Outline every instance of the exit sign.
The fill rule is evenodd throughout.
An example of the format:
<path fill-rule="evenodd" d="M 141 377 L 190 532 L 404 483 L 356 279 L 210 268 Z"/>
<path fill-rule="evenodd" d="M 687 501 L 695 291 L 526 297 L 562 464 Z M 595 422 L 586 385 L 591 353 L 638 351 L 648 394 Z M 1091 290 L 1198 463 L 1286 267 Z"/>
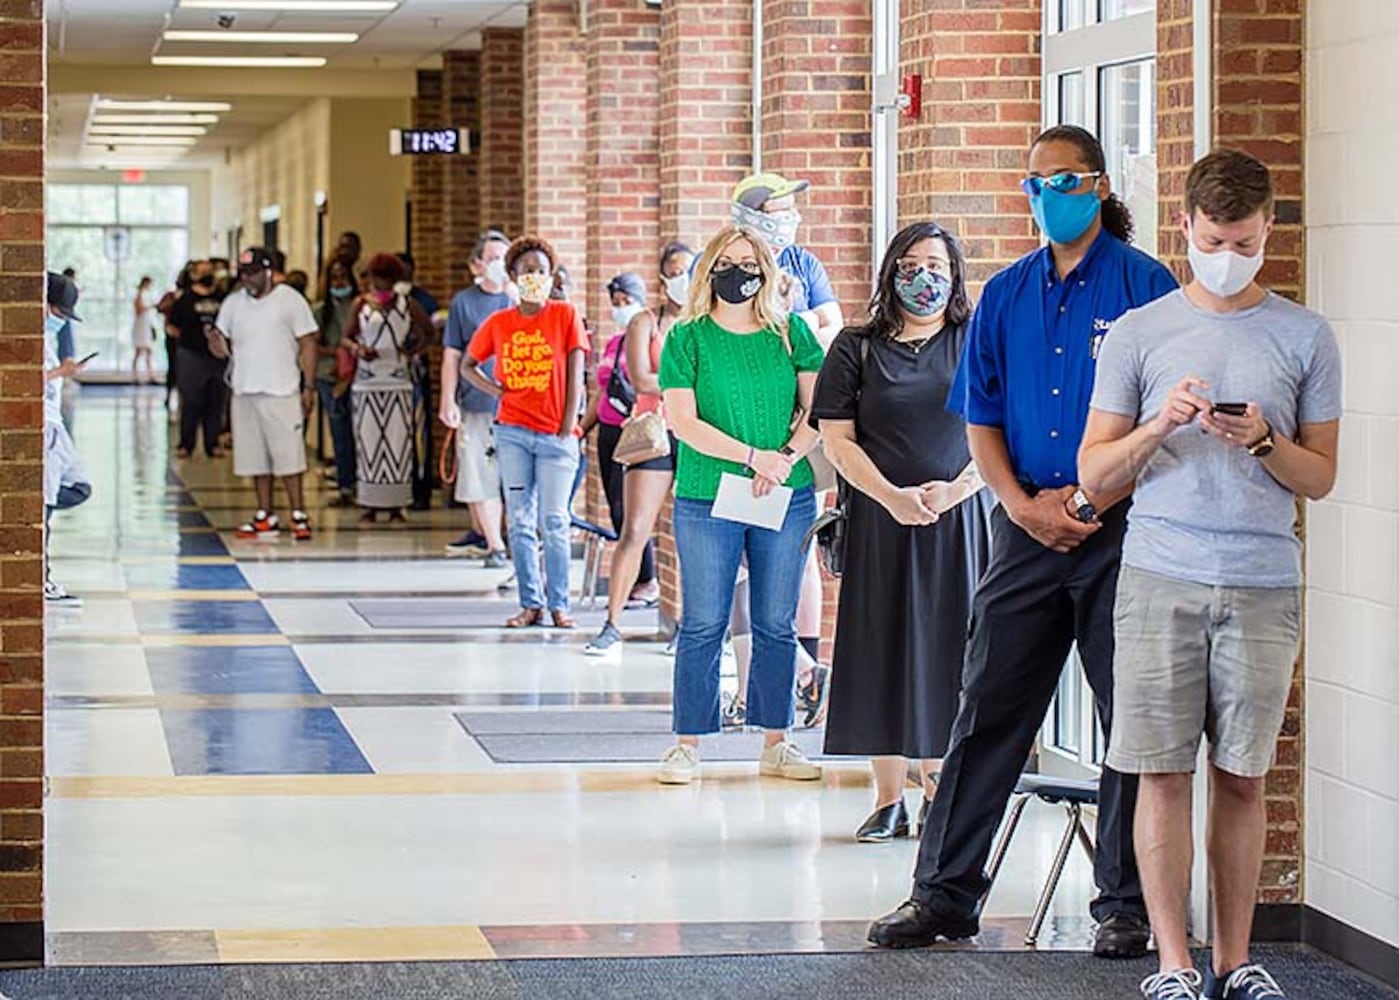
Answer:
<path fill-rule="evenodd" d="M 469 134 L 465 129 L 448 127 L 428 129 L 418 128 L 390 129 L 390 155 L 456 155 L 468 153 L 470 145 Z"/>

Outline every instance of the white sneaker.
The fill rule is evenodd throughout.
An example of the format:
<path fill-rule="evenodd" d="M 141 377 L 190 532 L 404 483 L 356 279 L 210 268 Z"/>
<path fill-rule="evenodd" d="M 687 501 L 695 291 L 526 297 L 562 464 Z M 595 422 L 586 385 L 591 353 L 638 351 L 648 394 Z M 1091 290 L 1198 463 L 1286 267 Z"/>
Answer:
<path fill-rule="evenodd" d="M 764 749 L 760 758 L 759 774 L 793 780 L 819 780 L 823 774 L 821 768 L 808 760 L 797 746 L 789 742 L 784 741 Z"/>
<path fill-rule="evenodd" d="M 697 748 L 686 744 L 675 744 L 663 754 L 658 779 L 661 784 L 688 784 L 697 776 L 699 767 L 699 756 Z"/>
<path fill-rule="evenodd" d="M 49 579 L 44 586 L 44 596 L 46 604 L 57 607 L 80 608 L 84 605 L 81 598 L 71 594 L 61 585 Z"/>

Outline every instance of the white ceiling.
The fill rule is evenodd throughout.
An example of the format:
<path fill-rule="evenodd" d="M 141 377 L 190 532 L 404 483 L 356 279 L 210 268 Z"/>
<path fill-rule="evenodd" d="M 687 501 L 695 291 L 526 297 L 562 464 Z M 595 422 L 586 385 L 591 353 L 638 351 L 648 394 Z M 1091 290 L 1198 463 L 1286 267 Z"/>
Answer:
<path fill-rule="evenodd" d="M 522 27 L 529 0 L 400 0 L 398 8 L 386 14 L 328 14 L 237 11 L 234 30 L 325 31 L 356 32 L 360 40 L 350 45 L 167 43 L 161 39 L 165 29 L 218 30 L 217 11 L 181 9 L 177 0 L 47 0 L 50 77 L 50 163 L 56 167 L 98 167 L 107 156 L 82 144 L 90 109 L 97 96 L 133 99 L 173 98 L 232 101 L 234 108 L 174 166 L 201 166 L 249 142 L 285 118 L 310 96 L 333 93 L 336 81 L 342 82 L 377 72 L 382 74 L 383 96 L 411 93 L 412 70 L 439 67 L 443 50 L 480 48 L 481 31 L 488 27 Z M 302 70 L 271 77 L 270 71 L 238 69 L 172 70 L 149 66 L 152 55 L 320 55 L 330 60 L 324 70 Z M 271 79 L 289 81 L 280 93 L 267 85 Z"/>

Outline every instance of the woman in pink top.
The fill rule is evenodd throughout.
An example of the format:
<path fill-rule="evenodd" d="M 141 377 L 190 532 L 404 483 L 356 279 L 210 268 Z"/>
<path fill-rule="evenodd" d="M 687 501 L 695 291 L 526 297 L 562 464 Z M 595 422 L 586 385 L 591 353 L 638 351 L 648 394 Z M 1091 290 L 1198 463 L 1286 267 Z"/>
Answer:
<path fill-rule="evenodd" d="M 622 482 L 620 538 L 611 562 L 611 581 L 637 581 L 635 587 L 609 587 L 608 618 L 600 632 L 584 649 L 587 655 L 602 655 L 617 647 L 623 638 L 616 624 L 625 606 L 655 606 L 659 599 L 659 586 L 655 576 L 652 537 L 657 520 L 673 485 L 676 447 L 672 436 L 670 455 L 626 467 Z M 661 396 L 657 375 L 664 338 L 688 296 L 689 272 L 694 254 L 685 244 L 671 243 L 664 248 L 660 260 L 660 275 L 664 293 L 659 316 L 642 307 L 625 317 L 615 307 L 621 299 L 645 303 L 645 289 L 638 275 L 619 275 L 609 286 L 619 327 L 624 329 L 625 368 L 636 395 L 633 413 L 638 414 L 661 410 Z M 600 397 L 605 397 L 610 368 L 605 373 L 602 368 L 617 355 L 611 343 L 599 366 Z M 619 284 L 624 279 L 634 279 L 640 289 Z M 605 428 L 599 431 L 601 443 Z"/>

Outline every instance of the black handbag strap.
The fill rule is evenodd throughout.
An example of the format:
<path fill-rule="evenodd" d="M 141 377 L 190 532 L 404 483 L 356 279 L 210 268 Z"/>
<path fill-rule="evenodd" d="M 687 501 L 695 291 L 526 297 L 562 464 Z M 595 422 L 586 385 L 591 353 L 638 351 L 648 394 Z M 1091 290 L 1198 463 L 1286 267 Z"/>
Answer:
<path fill-rule="evenodd" d="M 857 405 L 863 391 L 865 369 L 870 350 L 870 338 L 873 334 L 867 333 L 858 338 L 859 366 L 859 381 L 857 385 L 856 396 Z M 843 512 L 848 513 L 848 504 L 851 494 L 851 488 L 846 479 L 837 472 L 836 479 L 836 506 Z"/>

